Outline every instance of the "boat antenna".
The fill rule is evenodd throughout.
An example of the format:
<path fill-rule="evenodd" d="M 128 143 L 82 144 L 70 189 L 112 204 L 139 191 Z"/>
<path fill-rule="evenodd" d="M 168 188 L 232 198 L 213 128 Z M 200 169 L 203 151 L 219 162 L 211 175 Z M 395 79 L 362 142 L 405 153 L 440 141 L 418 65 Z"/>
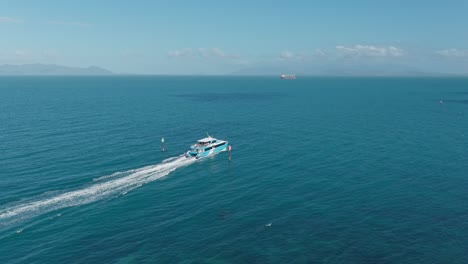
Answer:
<path fill-rule="evenodd" d="M 206 133 L 208 138 L 212 138 L 211 137 L 208 133 L 207 131 Z"/>

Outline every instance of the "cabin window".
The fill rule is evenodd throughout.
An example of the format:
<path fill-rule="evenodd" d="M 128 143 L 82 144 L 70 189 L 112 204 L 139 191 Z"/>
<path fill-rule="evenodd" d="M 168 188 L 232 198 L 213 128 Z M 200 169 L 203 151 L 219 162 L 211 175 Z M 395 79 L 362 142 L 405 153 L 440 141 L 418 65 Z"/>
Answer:
<path fill-rule="evenodd" d="M 215 148 L 226 144 L 226 142 L 220 144 L 218 144 L 214 146 Z"/>

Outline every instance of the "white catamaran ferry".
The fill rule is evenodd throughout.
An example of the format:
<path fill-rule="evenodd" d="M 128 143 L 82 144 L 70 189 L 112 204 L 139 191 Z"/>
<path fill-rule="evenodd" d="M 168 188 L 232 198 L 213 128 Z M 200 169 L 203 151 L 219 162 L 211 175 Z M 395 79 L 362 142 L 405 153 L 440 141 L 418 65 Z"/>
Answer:
<path fill-rule="evenodd" d="M 196 144 L 192 145 L 185 155 L 187 158 L 190 157 L 194 157 L 197 159 L 202 158 L 216 154 L 220 152 L 228 150 L 228 141 L 220 140 L 219 140 L 208 135 L 208 137 L 198 140 Z"/>

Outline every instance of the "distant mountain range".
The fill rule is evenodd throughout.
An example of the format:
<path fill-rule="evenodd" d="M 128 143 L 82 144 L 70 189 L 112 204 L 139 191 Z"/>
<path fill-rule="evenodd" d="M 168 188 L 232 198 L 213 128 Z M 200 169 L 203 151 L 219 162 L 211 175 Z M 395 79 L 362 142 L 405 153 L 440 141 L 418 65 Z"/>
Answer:
<path fill-rule="evenodd" d="M 64 66 L 52 64 L 31 64 L 15 65 L 5 64 L 0 66 L 0 76 L 35 75 L 47 76 L 64 75 L 76 75 L 80 76 L 91 75 L 95 76 L 100 75 L 110 75 L 115 74 L 110 71 L 106 69 L 95 66 L 86 67 L 86 68 Z"/>
<path fill-rule="evenodd" d="M 298 76 L 468 76 L 468 73 L 447 73 L 430 70 L 422 70 L 418 68 L 405 65 L 391 64 L 358 64 L 320 63 L 304 65 L 285 64 L 281 65 L 257 65 L 243 68 L 225 75 L 256 76 L 268 76 L 266 75 L 279 76 L 282 74 L 294 74 Z M 101 76 L 118 75 L 104 68 L 95 66 L 85 67 L 74 67 L 52 64 L 24 64 L 20 65 L 4 64 L 0 66 L 0 76 Z"/>

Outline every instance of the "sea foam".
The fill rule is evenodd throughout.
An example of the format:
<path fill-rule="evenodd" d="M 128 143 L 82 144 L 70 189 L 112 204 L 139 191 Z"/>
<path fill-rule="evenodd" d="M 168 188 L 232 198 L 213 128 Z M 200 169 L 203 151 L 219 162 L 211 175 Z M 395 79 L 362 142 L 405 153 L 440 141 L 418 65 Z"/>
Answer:
<path fill-rule="evenodd" d="M 76 190 L 66 192 L 45 198 L 41 197 L 30 201 L 5 207 L 0 209 L 0 224 L 5 225 L 63 208 L 86 204 L 121 194 L 125 194 L 130 191 L 145 184 L 163 177 L 167 175 L 178 168 L 188 165 L 196 161 L 193 159 L 188 159 L 183 156 L 179 156 L 165 160 L 159 164 L 147 166 L 137 169 L 117 173 L 99 178 L 93 180 L 93 184 Z"/>

